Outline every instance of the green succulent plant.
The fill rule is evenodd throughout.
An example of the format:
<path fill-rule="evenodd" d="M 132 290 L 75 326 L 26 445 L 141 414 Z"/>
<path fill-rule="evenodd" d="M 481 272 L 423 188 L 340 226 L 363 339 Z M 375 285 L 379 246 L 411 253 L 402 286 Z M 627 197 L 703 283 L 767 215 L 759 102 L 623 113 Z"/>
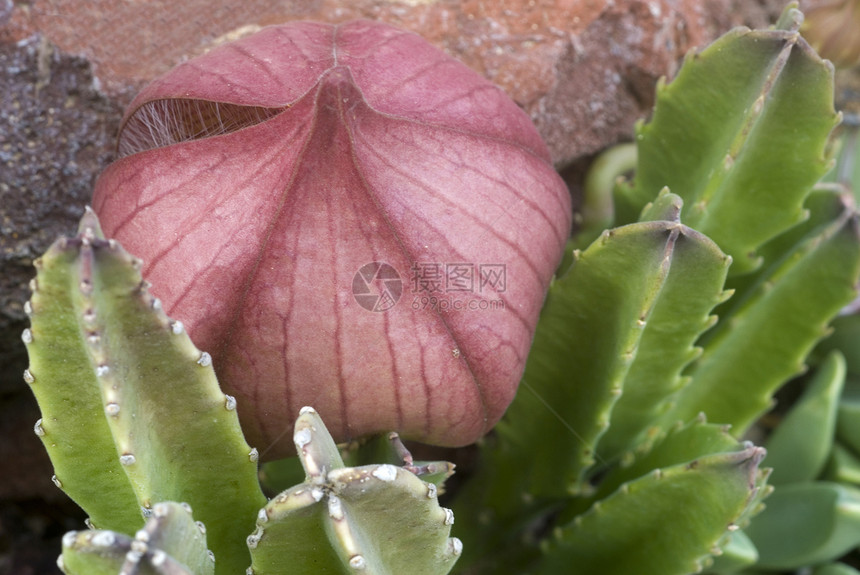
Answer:
<path fill-rule="evenodd" d="M 299 458 L 258 466 L 260 455 L 242 436 L 235 399 L 220 390 L 210 355 L 197 349 L 179 321 L 168 318 L 141 275 L 140 262 L 102 234 L 96 214 L 87 209 L 76 237 L 58 240 L 39 261 L 29 304 L 31 326 L 23 335 L 31 360 L 25 376 L 43 412 L 35 427 L 55 465 L 55 483 L 89 514 L 88 529 L 66 534 L 59 565 L 68 575 L 152 573 L 165 575 L 366 573 L 371 574 L 652 574 L 788 572 L 807 567 L 816 575 L 858 573 L 840 559 L 860 542 L 860 320 L 852 307 L 860 280 L 860 237 L 851 189 L 860 190 L 860 181 L 819 184 L 833 165 L 832 133 L 840 118 L 833 108 L 833 71 L 798 34 L 803 17 L 793 4 L 770 30 L 735 29 L 701 51 L 690 53 L 675 80 L 659 84 L 653 118 L 636 129 L 636 141 L 597 161 L 589 177 L 582 222 L 546 297 L 518 394 L 493 433 L 481 440 L 473 468 L 450 489 L 448 509 L 438 502 L 454 466 L 445 462 L 416 462 L 395 436 L 354 448 L 336 445 L 319 414 L 309 406 L 296 415 L 293 439 Z M 762 421 L 789 380 L 799 398 Z M 632 169 L 632 179 L 614 177 Z"/>

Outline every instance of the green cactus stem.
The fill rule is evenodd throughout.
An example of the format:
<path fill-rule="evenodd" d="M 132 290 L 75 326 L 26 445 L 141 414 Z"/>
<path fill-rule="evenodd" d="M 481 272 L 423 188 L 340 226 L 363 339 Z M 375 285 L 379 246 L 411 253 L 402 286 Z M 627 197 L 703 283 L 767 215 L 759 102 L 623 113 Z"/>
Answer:
<path fill-rule="evenodd" d="M 179 322 L 168 319 L 139 276 L 140 264 L 114 241 L 103 238 L 95 214 L 87 209 L 75 238 L 58 240 L 36 264 L 38 272 L 29 306 L 32 327 L 24 335 L 31 362 L 25 376 L 41 407 L 42 417 L 35 429 L 49 452 L 56 471 L 56 481 L 89 515 L 93 526 L 131 535 L 139 529 L 157 501 L 187 501 L 207 527 L 210 547 L 219 559 L 217 573 L 234 573 L 248 565 L 249 557 L 243 535 L 253 530 L 256 511 L 266 502 L 256 477 L 257 451 L 246 444 L 237 419 L 235 400 L 220 391 L 208 354 L 196 349 Z"/>
<path fill-rule="evenodd" d="M 662 407 L 662 402 L 681 385 L 680 370 L 699 354 L 692 345 L 698 336 L 714 323 L 708 312 L 726 296 L 721 289 L 730 260 L 711 241 L 676 221 L 646 221 L 609 231 L 579 256 L 570 271 L 552 285 L 518 397 L 499 429 L 502 440 L 527 450 L 533 466 L 525 490 L 535 495 L 562 497 L 579 490 L 597 452 L 604 461 L 635 445 Z M 609 426 L 608 439 L 604 452 L 598 452 L 598 443 Z M 533 414 L 544 414 L 536 423 Z"/>
<path fill-rule="evenodd" d="M 827 150 L 828 136 L 840 119 L 833 106 L 833 65 L 819 58 L 797 31 L 803 18 L 794 3 L 787 8 L 776 29 L 762 30 L 734 29 L 701 51 L 689 53 L 677 77 L 670 83 L 659 83 L 653 120 L 637 128 L 638 159 L 634 183 L 620 190 L 618 223 L 634 220 L 644 205 L 665 185 L 683 198 L 686 208 L 685 223 L 710 237 L 735 260 L 730 273 L 737 275 L 751 271 L 761 263 L 755 252 L 760 245 L 802 220 L 802 202 L 815 182 L 830 169 L 831 159 Z"/>
<path fill-rule="evenodd" d="M 614 575 L 645 574 L 678 575 L 699 572 L 710 563 L 711 555 L 719 553 L 726 540 L 755 504 L 764 479 L 757 467 L 765 453 L 762 448 L 749 446 L 741 450 L 704 456 L 683 464 L 655 470 L 645 476 L 623 484 L 610 496 L 596 503 L 567 526 L 557 530 L 555 539 L 547 545 L 544 557 L 535 573 L 548 575 L 557 573 Z"/>
<path fill-rule="evenodd" d="M 318 414 L 311 408 L 305 406 L 296 422 L 293 438 L 306 474 L 305 482 L 277 495 L 259 512 L 256 531 L 247 538 L 253 559 L 247 575 L 308 575 L 325 574 L 397 575 L 406 573 L 418 575 L 443 575 L 449 572 L 462 551 L 460 539 L 448 537 L 454 518 L 452 511 L 438 506 L 436 485 L 422 480 L 406 468 L 387 463 L 345 468 L 338 449 Z"/>
<path fill-rule="evenodd" d="M 612 147 L 602 152 L 591 164 L 584 182 L 582 204 L 577 223 L 579 231 L 576 237 L 577 247 L 585 248 L 596 239 L 606 229 L 614 227 L 615 218 L 613 194 L 619 179 L 636 167 L 636 145 L 632 143 L 623 143 Z"/>
<path fill-rule="evenodd" d="M 215 567 L 214 554 L 206 548 L 206 534 L 204 525 L 192 518 L 190 505 L 170 502 L 162 502 L 154 505 L 152 514 L 142 529 L 132 538 L 124 534 L 103 530 L 92 530 L 67 533 L 63 539 L 63 553 L 57 563 L 67 575 L 213 575 Z"/>
<path fill-rule="evenodd" d="M 668 407 L 674 394 L 688 382 L 682 374 L 685 368 L 701 355 L 702 350 L 695 345 L 700 336 L 718 321 L 710 312 L 732 294 L 722 288 L 732 260 L 707 239 L 689 231 L 675 246 L 668 275 L 648 319 L 632 365 L 625 379 L 622 395 L 613 410 L 608 431 L 600 440 L 598 453 L 605 460 L 611 460 L 619 455 L 646 446 L 659 429 L 656 423 Z M 642 213 L 642 222 L 658 218 L 680 222 L 681 198 L 665 189 Z"/>
<path fill-rule="evenodd" d="M 96 318 L 80 288 L 91 286 L 91 279 L 82 277 L 82 251 L 91 256 L 96 233 L 83 227 L 77 238 L 58 240 L 35 264 L 38 275 L 31 283 L 32 297 L 25 307 L 31 319 L 31 327 L 24 331 L 23 338 L 30 357 L 30 364 L 24 375 L 41 408 L 42 416 L 35 424 L 34 431 L 41 439 L 55 467 L 54 483 L 87 511 L 91 523 L 96 527 L 131 534 L 144 525 L 141 507 L 120 461 L 106 415 L 106 406 L 89 351 L 90 341 L 98 337 L 93 326 L 82 325 L 84 321 L 91 322 Z M 117 250 L 116 246 L 98 238 L 101 251 Z"/>
<path fill-rule="evenodd" d="M 685 424 L 679 422 L 667 431 L 661 431 L 650 446 L 636 454 L 632 460 L 623 465 L 612 468 L 601 481 L 596 491 L 584 504 L 589 505 L 608 496 L 625 483 L 646 475 L 656 469 L 684 464 L 704 455 L 736 451 L 747 448 L 729 433 L 729 426 L 717 424 L 708 423 L 703 413 L 696 418 Z"/>
<path fill-rule="evenodd" d="M 832 195 L 821 198 L 839 206 L 833 219 L 820 226 L 815 226 L 791 248 L 768 264 L 703 342 L 704 353 L 687 373 L 691 380 L 679 393 L 674 407 L 664 418 L 667 424 L 679 420 L 687 420 L 704 411 L 710 420 L 731 424 L 733 433 L 739 436 L 770 406 L 773 393 L 789 379 L 805 371 L 804 360 L 819 340 L 827 334 L 827 326 L 843 307 L 855 299 L 860 278 L 860 242 L 857 216 L 852 205 L 843 203 L 843 197 Z M 819 216 L 813 214 L 809 221 L 817 221 Z M 834 212 L 829 208 L 823 211 L 829 214 Z"/>

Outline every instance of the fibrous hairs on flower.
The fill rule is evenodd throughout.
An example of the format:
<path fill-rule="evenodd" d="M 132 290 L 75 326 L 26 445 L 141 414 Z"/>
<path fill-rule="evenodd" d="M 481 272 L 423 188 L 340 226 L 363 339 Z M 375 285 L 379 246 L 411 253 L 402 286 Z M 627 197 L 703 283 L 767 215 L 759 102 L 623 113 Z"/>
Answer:
<path fill-rule="evenodd" d="M 156 100 L 148 102 L 139 107 L 127 121 L 123 127 L 119 137 L 118 152 L 119 157 L 174 144 L 226 134 L 259 124 L 284 111 L 285 108 L 275 108 L 248 106 L 195 99 L 177 99 Z"/>

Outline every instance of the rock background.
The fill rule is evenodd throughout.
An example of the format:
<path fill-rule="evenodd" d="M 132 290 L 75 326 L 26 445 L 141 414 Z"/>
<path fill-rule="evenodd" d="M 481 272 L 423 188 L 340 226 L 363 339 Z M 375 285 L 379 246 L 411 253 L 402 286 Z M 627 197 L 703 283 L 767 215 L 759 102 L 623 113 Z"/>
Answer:
<path fill-rule="evenodd" d="M 184 59 L 264 26 L 299 19 L 342 21 L 362 17 L 385 21 L 417 32 L 501 86 L 531 116 L 550 147 L 555 162 L 576 193 L 583 168 L 594 154 L 612 143 L 631 139 L 634 121 L 647 116 L 653 104 L 654 83 L 661 76 L 674 74 L 684 53 L 736 25 L 762 27 L 775 20 L 785 3 L 781 0 L 323 0 L 247 0 L 240 3 L 221 0 L 0 0 L 0 462 L 0 573 L 57 573 L 54 563 L 62 531 L 81 526 L 82 517 L 50 481 L 51 466 L 31 428 L 39 411 L 21 376 L 27 357 L 19 335 L 27 324 L 22 304 L 27 298 L 32 262 L 59 235 L 72 233 L 98 173 L 110 160 L 122 109 L 145 83 Z"/>

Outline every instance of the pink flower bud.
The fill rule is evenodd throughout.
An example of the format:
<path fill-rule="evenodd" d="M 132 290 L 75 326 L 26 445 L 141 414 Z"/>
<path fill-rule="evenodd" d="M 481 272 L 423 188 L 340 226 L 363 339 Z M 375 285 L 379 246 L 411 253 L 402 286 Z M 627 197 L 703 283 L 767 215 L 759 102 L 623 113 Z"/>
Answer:
<path fill-rule="evenodd" d="M 338 441 L 394 429 L 407 438 L 453 447 L 475 441 L 497 422 L 515 394 L 548 284 L 563 252 L 571 221 L 570 197 L 530 119 L 501 90 L 417 36 L 383 24 L 359 20 L 339 26 L 305 22 L 273 27 L 184 63 L 148 86 L 129 107 L 120 135 L 120 158 L 99 179 L 93 203 L 106 233 L 144 261 L 144 273 L 168 314 L 184 323 L 197 346 L 211 353 L 224 391 L 235 396 L 247 439 L 269 458 L 292 453 L 290 430 L 300 407 L 314 405 Z"/>

